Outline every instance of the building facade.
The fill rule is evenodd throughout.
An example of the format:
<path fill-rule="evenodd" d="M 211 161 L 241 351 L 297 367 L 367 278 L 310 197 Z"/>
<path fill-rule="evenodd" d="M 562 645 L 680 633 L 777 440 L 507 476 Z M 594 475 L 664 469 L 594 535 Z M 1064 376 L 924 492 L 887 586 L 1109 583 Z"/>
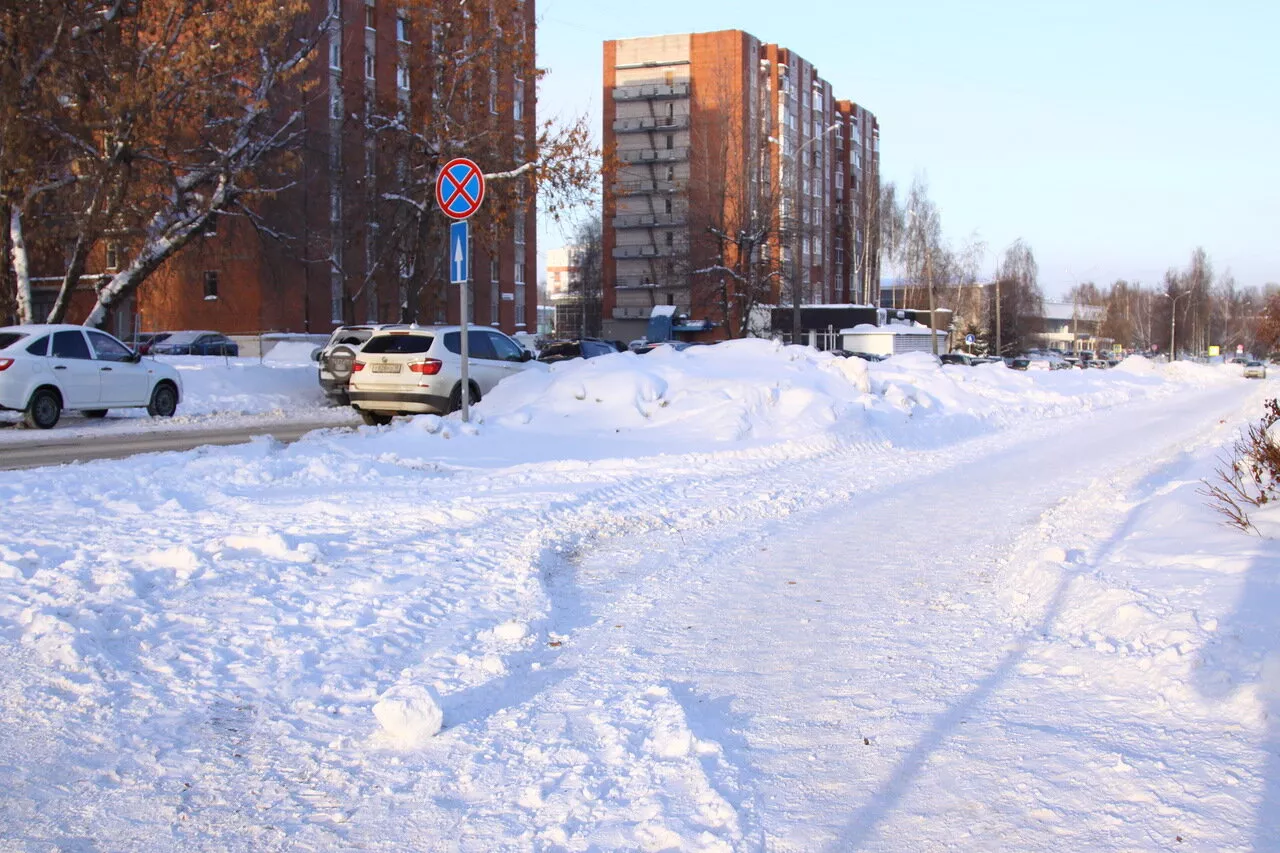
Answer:
<path fill-rule="evenodd" d="M 446 236 L 448 220 L 434 205 L 435 172 L 452 156 L 470 156 L 487 174 L 509 171 L 535 156 L 535 0 L 497 0 L 473 12 L 465 5 L 416 0 L 311 0 L 309 19 L 299 25 L 303 33 L 324 29 L 304 79 L 282 95 L 278 109 L 301 114 L 302 142 L 274 184 L 288 187 L 256 204 L 257 221 L 226 214 L 155 272 L 127 303 L 117 307 L 109 324 L 117 331 L 207 327 L 236 335 L 267 331 L 326 332 L 339 324 L 357 322 L 458 322 L 461 289 L 448 283 Z M 537 328 L 536 213 L 532 183 L 519 178 L 490 182 L 482 209 L 472 218 L 469 319 L 513 333 Z M 130 250 L 131 238 L 126 232 L 96 254 L 68 318 L 79 322 L 92 304 L 92 282 L 113 271 Z M 56 257 L 45 279 L 57 281 Z M 37 292 L 36 303 L 53 297 Z"/>
<path fill-rule="evenodd" d="M 746 329 L 745 316 L 761 304 L 856 302 L 873 305 L 878 297 L 878 238 L 873 226 L 879 195 L 879 128 L 873 114 L 851 101 L 841 101 L 813 65 L 791 51 L 736 30 L 607 41 L 604 45 L 604 145 L 609 161 L 604 188 L 604 320 L 606 337 L 628 339 L 641 336 L 654 305 L 674 305 L 692 327 L 710 325 L 703 338 L 735 337 Z"/>

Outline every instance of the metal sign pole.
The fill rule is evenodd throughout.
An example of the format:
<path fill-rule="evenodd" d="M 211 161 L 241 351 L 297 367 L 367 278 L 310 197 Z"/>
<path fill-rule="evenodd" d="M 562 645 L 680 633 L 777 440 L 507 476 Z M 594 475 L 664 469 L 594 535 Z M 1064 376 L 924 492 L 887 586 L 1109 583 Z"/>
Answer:
<path fill-rule="evenodd" d="M 470 243 L 468 220 L 478 209 L 484 197 L 485 183 L 483 174 L 474 162 L 465 158 L 454 158 L 445 165 L 437 177 L 436 188 L 436 199 L 443 212 L 456 221 L 451 225 L 449 251 L 452 282 L 459 285 L 460 305 L 459 309 L 461 375 L 460 382 L 461 414 L 464 424 L 469 422 L 470 393 L 469 382 L 469 340 L 468 315 L 469 311 Z"/>
<path fill-rule="evenodd" d="M 461 410 L 463 423 L 469 423 L 469 407 L 470 403 L 469 382 L 469 338 L 468 325 L 469 285 L 467 281 L 463 280 L 460 285 L 460 295 L 461 301 L 460 308 L 461 348 L 460 352 L 461 362 Z"/>

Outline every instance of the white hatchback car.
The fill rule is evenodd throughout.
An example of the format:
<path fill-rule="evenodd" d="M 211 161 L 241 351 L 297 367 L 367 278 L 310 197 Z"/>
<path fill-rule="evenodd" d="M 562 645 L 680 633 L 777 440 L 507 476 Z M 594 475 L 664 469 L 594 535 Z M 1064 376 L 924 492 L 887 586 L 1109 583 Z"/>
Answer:
<path fill-rule="evenodd" d="M 110 408 L 145 407 L 152 416 L 170 417 L 174 414 L 182 393 L 178 372 L 171 366 L 141 357 L 116 338 L 96 329 L 66 324 L 34 324 L 0 328 L 0 409 L 23 411 L 26 425 L 47 430 L 57 424 L 62 410 L 79 410 L 89 417 L 104 417 Z"/>
<path fill-rule="evenodd" d="M 377 330 L 361 347 L 353 363 L 348 388 L 349 400 L 368 425 L 387 424 L 394 415 L 421 413 L 446 414 L 461 409 L 461 333 L 459 327 L 411 327 Z M 494 329 L 468 329 L 468 374 L 471 404 L 477 402 L 506 377 L 530 368 L 546 369 L 513 339 Z"/>

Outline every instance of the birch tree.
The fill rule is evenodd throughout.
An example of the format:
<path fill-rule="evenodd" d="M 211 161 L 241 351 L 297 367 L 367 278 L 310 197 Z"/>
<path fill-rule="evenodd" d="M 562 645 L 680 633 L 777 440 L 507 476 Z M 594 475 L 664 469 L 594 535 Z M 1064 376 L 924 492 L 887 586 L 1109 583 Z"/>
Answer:
<path fill-rule="evenodd" d="M 89 255 L 108 234 L 128 235 L 133 251 L 117 271 L 96 281 L 96 303 L 84 322 L 95 325 L 221 214 L 253 214 L 252 199 L 281 190 L 289 182 L 283 159 L 300 141 L 300 112 L 279 109 L 281 93 L 298 83 L 322 29 L 305 30 L 308 0 L 280 0 L 267 4 L 243 0 L 211 3 L 170 0 L 91 2 L 84 0 L 31 0 L 19 18 L 47 18 L 40 55 L 26 58 L 21 114 L 9 117 L 3 161 L 11 249 L 20 290 L 29 223 L 57 223 L 66 231 L 56 236 L 70 245 L 62 282 L 48 321 L 63 320 L 71 293 L 81 282 Z M 23 57 L 0 36 L 0 46 Z"/>

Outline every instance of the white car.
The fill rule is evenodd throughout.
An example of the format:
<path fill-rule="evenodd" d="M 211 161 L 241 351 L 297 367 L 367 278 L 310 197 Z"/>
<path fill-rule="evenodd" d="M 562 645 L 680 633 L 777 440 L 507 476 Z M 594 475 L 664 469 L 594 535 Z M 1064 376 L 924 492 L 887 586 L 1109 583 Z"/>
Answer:
<path fill-rule="evenodd" d="M 446 414 L 461 409 L 461 333 L 459 327 L 411 327 L 378 329 L 361 347 L 353 363 L 347 391 L 352 407 L 359 411 L 366 424 L 379 425 L 388 423 L 394 415 L 421 413 Z M 473 329 L 468 330 L 468 374 L 471 403 L 476 403 L 504 378 L 531 368 L 546 369 L 513 339 L 494 329 Z"/>
<path fill-rule="evenodd" d="M 35 324 L 0 328 L 0 409 L 23 411 L 26 425 L 47 430 L 56 425 L 63 410 L 77 410 L 89 417 L 102 418 L 110 408 L 145 407 L 152 416 L 172 417 L 182 395 L 179 373 L 171 366 L 141 357 L 112 335 L 95 329 L 66 324 Z"/>

